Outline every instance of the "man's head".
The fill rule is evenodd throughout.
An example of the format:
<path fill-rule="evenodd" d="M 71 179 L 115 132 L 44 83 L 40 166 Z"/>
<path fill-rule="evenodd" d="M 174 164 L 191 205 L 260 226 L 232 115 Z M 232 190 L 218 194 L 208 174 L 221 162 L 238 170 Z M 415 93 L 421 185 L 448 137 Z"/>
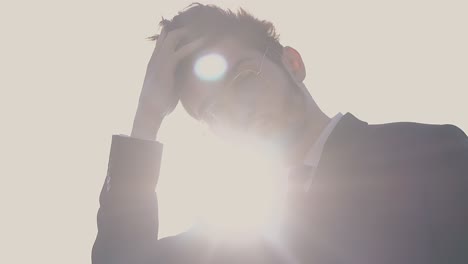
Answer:
<path fill-rule="evenodd" d="M 201 36 L 209 39 L 209 44 L 179 65 L 177 73 L 177 88 L 179 89 L 181 102 L 186 110 L 192 117 L 205 122 L 217 132 L 223 133 L 234 131 L 246 135 L 281 143 L 291 140 L 304 126 L 308 108 L 313 102 L 302 84 L 305 77 L 305 68 L 299 53 L 291 47 L 284 47 L 280 44 L 278 35 L 270 22 L 258 20 L 242 9 L 236 13 L 229 10 L 224 10 L 212 5 L 193 4 L 170 20 L 163 19 L 160 24 L 166 32 L 182 27 L 188 27 L 191 33 L 186 42 Z M 205 78 L 200 75 L 200 67 L 219 67 L 223 69 L 213 78 Z"/>

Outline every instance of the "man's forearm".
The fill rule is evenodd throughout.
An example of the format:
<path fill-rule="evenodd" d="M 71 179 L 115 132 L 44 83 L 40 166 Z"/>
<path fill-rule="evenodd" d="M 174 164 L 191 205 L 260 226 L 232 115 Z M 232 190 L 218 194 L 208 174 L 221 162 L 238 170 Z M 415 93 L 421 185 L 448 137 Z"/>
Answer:
<path fill-rule="evenodd" d="M 146 113 L 142 110 L 138 109 L 134 121 L 131 136 L 132 137 L 148 140 L 155 140 L 160 127 L 162 122 L 162 118 L 156 118 Z"/>

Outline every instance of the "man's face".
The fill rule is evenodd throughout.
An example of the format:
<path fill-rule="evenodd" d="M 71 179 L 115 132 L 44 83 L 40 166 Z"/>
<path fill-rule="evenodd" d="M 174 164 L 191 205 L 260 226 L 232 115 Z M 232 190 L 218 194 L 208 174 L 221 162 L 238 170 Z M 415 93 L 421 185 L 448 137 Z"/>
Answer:
<path fill-rule="evenodd" d="M 231 37 L 225 37 L 196 54 L 191 62 L 185 67 L 178 79 L 178 87 L 181 91 L 181 102 L 189 114 L 195 118 L 204 122 L 217 134 L 223 137 L 236 140 L 247 138 L 252 138 L 271 143 L 278 141 L 284 141 L 303 120 L 304 116 L 304 103 L 302 99 L 302 95 L 294 85 L 284 68 L 270 60 L 263 52 L 251 48 L 247 48 Z M 203 76 L 203 74 L 213 74 L 217 76 Z M 267 52 L 274 52 L 270 48 Z"/>

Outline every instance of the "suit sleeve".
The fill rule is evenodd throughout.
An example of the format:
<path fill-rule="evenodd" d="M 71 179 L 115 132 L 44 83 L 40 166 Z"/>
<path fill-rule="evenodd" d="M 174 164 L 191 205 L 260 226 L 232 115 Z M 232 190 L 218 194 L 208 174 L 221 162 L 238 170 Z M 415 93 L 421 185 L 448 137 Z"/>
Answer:
<path fill-rule="evenodd" d="M 99 198 L 100 206 L 97 217 L 98 233 L 92 251 L 92 264 L 123 264 L 157 263 L 155 257 L 158 239 L 158 205 L 155 190 L 159 174 L 160 164 L 163 146 L 159 142 L 134 138 L 122 135 L 113 135 L 112 140 L 107 175 Z"/>

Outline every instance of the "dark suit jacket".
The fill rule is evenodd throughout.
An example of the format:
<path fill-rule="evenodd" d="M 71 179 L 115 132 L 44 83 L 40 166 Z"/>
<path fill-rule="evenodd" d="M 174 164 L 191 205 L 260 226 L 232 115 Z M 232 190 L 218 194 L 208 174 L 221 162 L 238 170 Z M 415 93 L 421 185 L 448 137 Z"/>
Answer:
<path fill-rule="evenodd" d="M 92 257 L 94 264 L 122 263 L 272 263 L 365 264 L 369 263 L 390 264 L 468 264 L 468 139 L 460 129 L 451 125 L 429 125 L 413 123 L 395 123 L 379 125 L 369 125 L 348 113 L 340 121 L 328 139 L 313 183 L 307 194 L 290 193 L 288 201 L 288 216 L 281 232 L 281 241 L 270 241 L 262 238 L 241 246 L 233 246 L 226 242 L 215 241 L 197 230 L 157 240 L 158 224 L 157 200 L 154 192 L 157 181 L 162 150 L 162 145 L 157 142 L 136 139 L 120 136 L 113 136 L 108 172 L 100 198 L 100 208 L 98 214 L 98 234 L 93 248 Z"/>

